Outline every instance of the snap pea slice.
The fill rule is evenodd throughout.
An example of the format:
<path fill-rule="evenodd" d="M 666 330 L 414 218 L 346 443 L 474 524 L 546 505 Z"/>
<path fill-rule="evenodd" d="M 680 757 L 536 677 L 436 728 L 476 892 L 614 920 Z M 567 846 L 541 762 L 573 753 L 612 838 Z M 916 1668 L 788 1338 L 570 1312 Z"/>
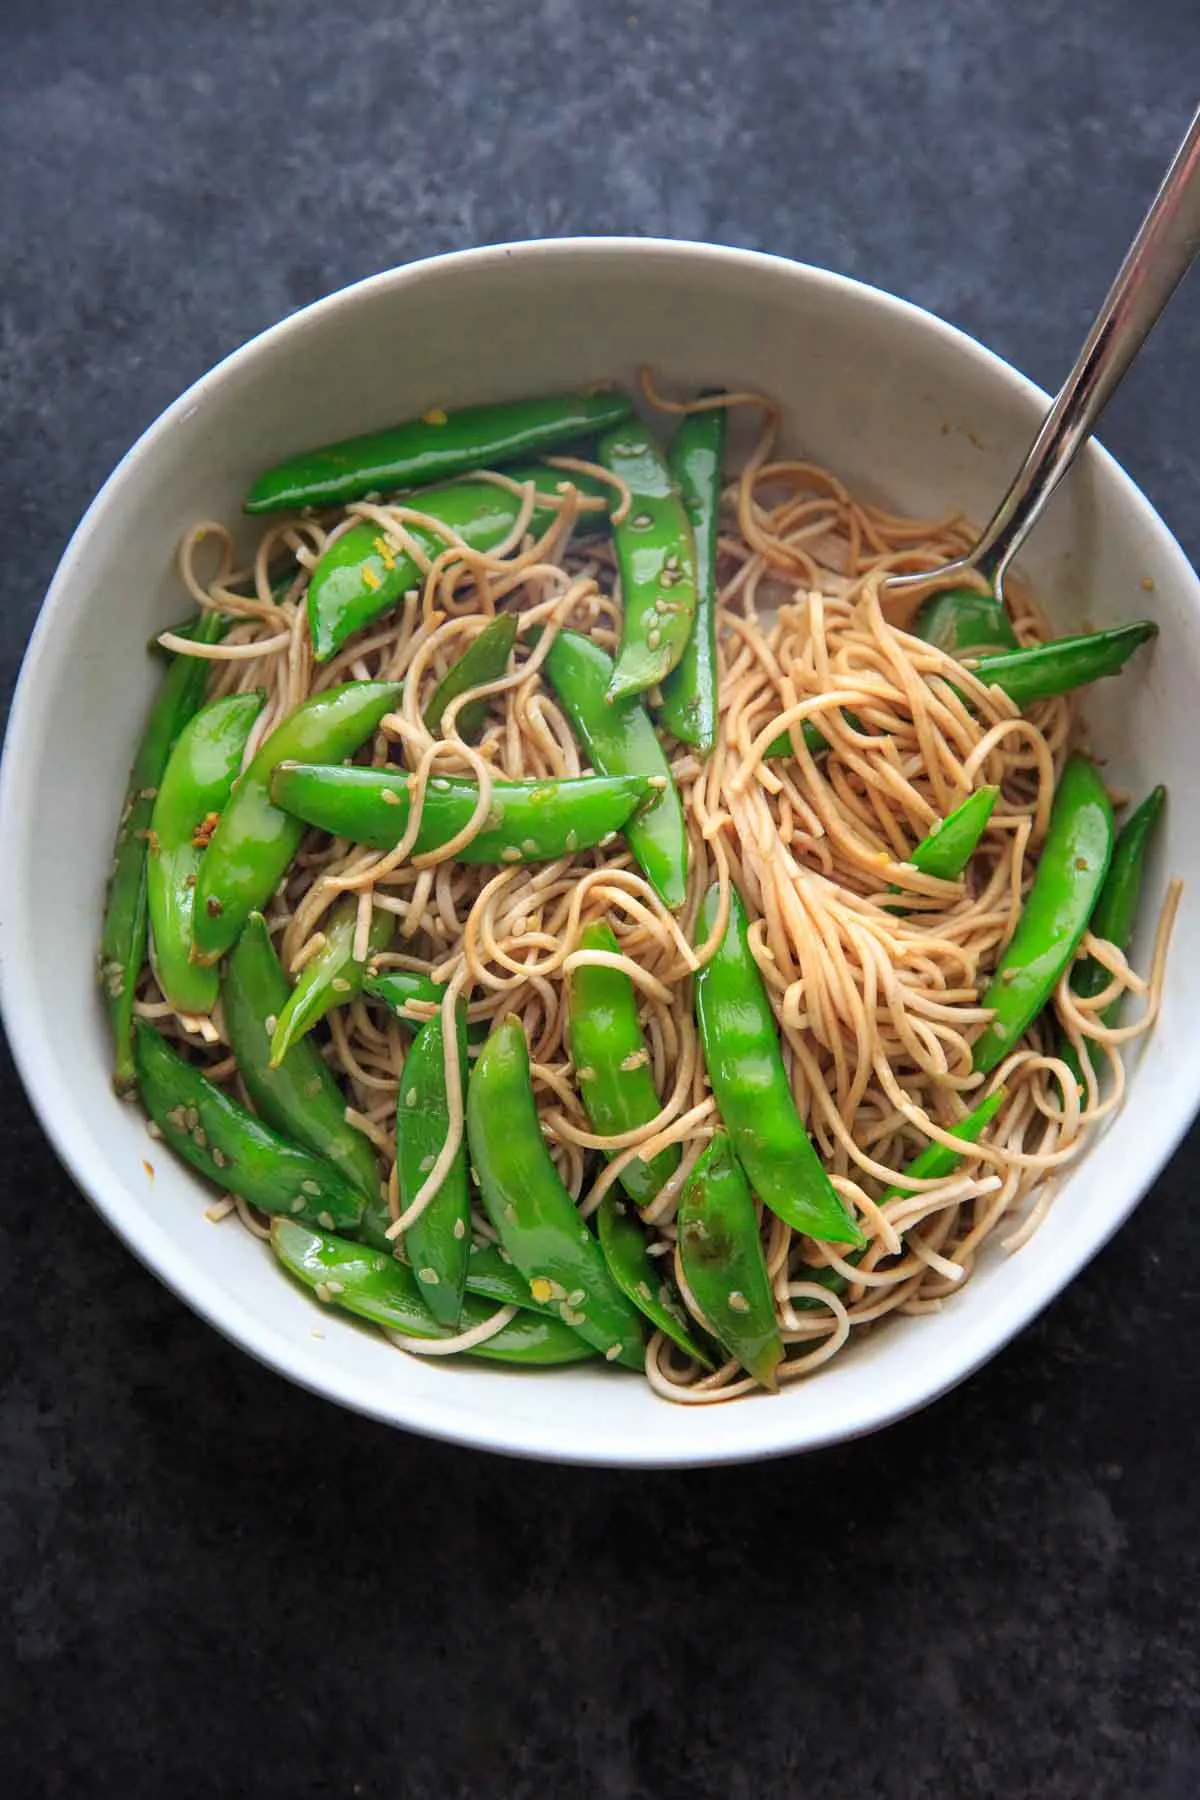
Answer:
<path fill-rule="evenodd" d="M 343 505 L 370 495 L 443 480 L 481 468 L 500 467 L 517 459 L 567 444 L 620 423 L 633 409 L 623 392 L 593 390 L 476 406 L 448 413 L 436 407 L 396 427 L 355 437 L 305 452 L 265 472 L 252 486 L 243 505 L 248 513 Z"/>
<path fill-rule="evenodd" d="M 484 1322 L 497 1310 L 491 1303 L 466 1295 L 457 1329 L 439 1323 L 430 1312 L 411 1270 L 385 1253 L 295 1221 L 281 1218 L 272 1221 L 271 1246 L 284 1268 L 329 1305 L 408 1337 L 434 1340 L 447 1338 Z M 561 1366 L 591 1359 L 596 1353 L 559 1320 L 534 1311 L 520 1311 L 492 1337 L 463 1353 L 487 1361 L 529 1367 Z"/>
<path fill-rule="evenodd" d="M 152 707 L 131 768 L 113 852 L 98 959 L 100 983 L 108 1006 L 114 1050 L 113 1085 L 119 1094 L 129 1093 L 136 1083 L 132 1035 L 135 988 L 147 952 L 147 857 L 153 807 L 170 752 L 181 730 L 201 705 L 209 671 L 204 659 L 175 656 L 168 669 Z M 228 622 L 215 612 L 205 611 L 189 629 L 197 642 L 212 644 L 223 635 Z"/>
<path fill-rule="evenodd" d="M 992 651 L 1017 650 L 1018 642 L 1008 611 L 992 594 L 973 589 L 946 589 L 930 597 L 920 608 L 911 628 L 913 634 L 956 658 Z"/>
<path fill-rule="evenodd" d="M 147 894 L 153 966 L 164 995 L 180 1013 L 207 1016 L 218 1000 L 218 973 L 191 960 L 193 913 L 195 892 L 206 841 L 229 798 L 249 733 L 266 697 L 263 689 L 252 693 L 232 695 L 202 707 L 179 734 L 164 771 L 153 807 L 147 875 Z"/>
<path fill-rule="evenodd" d="M 465 1138 L 436 1194 L 404 1233 L 404 1249 L 431 1313 L 444 1325 L 455 1325 L 460 1315 L 469 1256 L 470 1203 Z M 443 1019 L 440 1011 L 420 1027 L 406 1056 L 400 1078 L 396 1109 L 397 1173 L 402 1211 L 412 1203 L 445 1143 L 449 1132 L 449 1110 L 445 1080 Z M 460 1002 L 455 1010 L 460 1084 L 464 1106 L 467 1086 L 467 1047 L 465 1009 Z"/>
<path fill-rule="evenodd" d="M 985 786 L 975 791 L 957 808 L 940 821 L 912 851 L 908 860 L 919 872 L 947 880 L 955 880 L 961 875 L 979 843 L 990 819 L 1000 792 L 997 786 Z M 903 891 L 898 884 L 892 884 L 890 892 Z M 897 907 L 888 909 L 900 913 L 903 909 Z"/>
<path fill-rule="evenodd" d="M 142 1020 L 134 1021 L 134 1049 L 137 1083 L 147 1112 L 167 1142 L 185 1161 L 224 1190 L 269 1213 L 285 1213 L 328 1228 L 355 1229 L 363 1213 L 364 1198 L 329 1161 L 289 1142 L 171 1050 L 162 1037 Z"/>
<path fill-rule="evenodd" d="M 348 893 L 334 905 L 322 929 L 326 941 L 301 970 L 278 1016 L 271 1040 L 271 1061 L 276 1067 L 317 1022 L 335 1007 L 348 1005 L 360 993 L 373 956 L 389 946 L 397 924 L 394 913 L 374 907 L 368 929 L 366 958 L 360 962 L 353 953 L 358 917 L 358 898 Z"/>
<path fill-rule="evenodd" d="M 645 777 L 630 775 L 494 783 L 489 818 L 474 838 L 454 854 L 458 862 L 503 864 L 550 860 L 601 844 L 621 829 L 652 791 Z M 410 808 L 410 779 L 401 769 L 381 770 L 349 766 L 287 762 L 277 766 L 270 787 L 274 802 L 298 819 L 372 848 L 389 849 L 399 843 L 407 828 Z M 474 781 L 434 775 L 428 783 L 413 855 L 441 847 L 470 822 L 480 793 Z"/>
<path fill-rule="evenodd" d="M 1111 861 L 1114 833 L 1111 803 L 1095 768 L 1082 756 L 1072 755 L 1065 765 L 1054 800 L 1049 827 L 1033 881 L 1015 929 L 980 1004 L 992 1010 L 993 1017 L 973 1046 L 973 1068 L 988 1074 L 1013 1048 L 1044 1006 L 1062 972 L 1069 963 L 1092 914 Z"/>
<path fill-rule="evenodd" d="M 298 759 L 326 759 L 336 762 L 354 752 L 375 732 L 384 716 L 397 705 L 403 684 L 355 681 L 318 693 L 301 704 L 269 734 L 243 773 L 207 848 L 198 880 L 194 916 L 195 957 L 201 963 L 214 963 L 232 945 L 250 912 L 262 908 L 284 876 L 303 837 L 304 823 L 271 802 L 270 781 L 278 763 Z"/>
<path fill-rule="evenodd" d="M 617 1136 L 652 1120 L 662 1108 L 650 1068 L 649 1053 L 638 1017 L 636 992 L 629 976 L 619 969 L 585 964 L 573 970 L 569 979 L 568 1028 L 577 1085 L 593 1131 L 602 1136 Z M 646 1205 L 678 1167 L 682 1151 L 672 1144 L 648 1161 L 638 1158 L 627 1164 L 619 1179 L 627 1194 L 640 1205 Z M 578 948 L 618 955 L 619 947 L 610 926 L 601 922 L 583 928 Z"/>
<path fill-rule="evenodd" d="M 1089 925 L 1093 935 L 1125 951 L 1132 935 L 1150 842 L 1166 798 L 1166 789 L 1159 784 L 1129 817 L 1117 834 L 1110 866 Z M 1070 987 L 1084 998 L 1100 993 L 1110 980 L 1109 973 L 1096 958 L 1088 956 L 1077 961 L 1070 977 Z M 1061 1033 L 1058 1054 L 1068 1063 L 1082 1091 L 1083 1075 L 1078 1056 L 1065 1032 Z M 1122 1004 L 1119 997 L 1100 1014 L 1104 1025 L 1116 1024 Z"/>
<path fill-rule="evenodd" d="M 718 1130 L 698 1160 L 682 1190 L 677 1217 L 678 1243 L 685 1281 L 715 1338 L 756 1380 L 772 1390 L 777 1387 L 776 1371 L 784 1353 L 762 1246 L 753 1198 L 727 1133 Z"/>
<path fill-rule="evenodd" d="M 639 1315 L 612 1278 L 601 1250 L 560 1179 L 543 1138 L 531 1083 L 527 1043 L 521 1021 L 511 1015 L 491 1031 L 472 1073 L 468 1091 L 467 1118 L 470 1158 L 492 1226 L 536 1297 L 558 1300 L 561 1319 L 609 1359 L 640 1370 L 644 1362 Z"/>
<path fill-rule="evenodd" d="M 625 827 L 625 837 L 644 875 L 666 906 L 676 911 L 686 899 L 688 841 L 682 803 L 667 760 L 648 713 L 637 698 L 609 701 L 607 695 L 613 673 L 613 663 L 602 647 L 577 633 L 562 631 L 556 636 L 543 665 L 543 672 L 559 701 L 571 728 L 595 768 L 605 776 L 642 775 L 652 782 L 657 793 Z"/>
<path fill-rule="evenodd" d="M 295 1042 L 277 1065 L 270 1062 L 270 1042 L 273 1023 L 292 992 L 261 914 L 252 912 L 225 963 L 221 992 L 224 1023 L 239 1072 L 256 1112 L 274 1130 L 332 1163 L 366 1201 L 362 1229 L 366 1236 L 368 1221 L 373 1222 L 373 1240 L 393 1248 L 382 1234 L 390 1218 L 381 1191 L 381 1172 L 374 1147 L 345 1117 L 346 1100 L 338 1084 L 311 1038 Z"/>
<path fill-rule="evenodd" d="M 307 594 L 307 615 L 314 654 L 319 663 L 329 660 L 353 634 L 396 606 L 410 589 L 423 587 L 423 566 L 375 520 L 348 527 L 321 555 L 312 573 Z M 443 486 L 418 489 L 400 497 L 398 502 L 436 518 L 472 549 L 492 550 L 511 534 L 521 510 L 521 497 L 491 481 L 463 479 Z M 611 503 L 614 489 L 596 478 L 535 464 L 506 469 L 513 481 L 533 481 L 539 493 L 557 499 L 568 482 L 586 498 Z M 404 528 L 431 562 L 447 549 L 447 538 L 414 520 Z M 528 523 L 528 532 L 539 539 L 557 517 L 557 506 L 537 505 Z M 580 513 L 575 528 L 579 534 L 607 526 L 607 511 Z"/>
<path fill-rule="evenodd" d="M 509 656 L 517 636 L 517 620 L 514 614 L 500 614 L 491 620 L 468 646 L 437 687 L 424 713 L 424 722 L 430 731 L 441 734 L 444 714 L 454 700 L 472 688 L 485 685 L 500 678 L 505 672 Z M 455 722 L 458 733 L 466 742 L 474 741 L 484 727 L 489 705 L 487 696 L 459 707 Z"/>
<path fill-rule="evenodd" d="M 712 1361 L 690 1330 L 685 1312 L 662 1269 L 648 1256 L 644 1229 L 635 1215 L 632 1203 L 624 1201 L 611 1188 L 603 1197 L 597 1215 L 599 1242 L 610 1273 L 622 1292 L 649 1321 L 702 1366 L 711 1370 Z"/>
<path fill-rule="evenodd" d="M 691 632 L 697 604 L 697 568 L 692 529 L 684 503 L 652 434 L 640 420 L 631 419 L 601 439 L 596 459 L 626 483 L 633 499 L 628 514 L 613 530 L 620 577 L 623 614 L 621 647 L 607 691 L 611 702 L 644 692 L 662 681 L 680 661 Z"/>
<path fill-rule="evenodd" d="M 677 666 L 663 679 L 660 721 L 677 738 L 708 754 L 716 742 L 718 715 L 718 675 L 716 629 L 717 559 L 722 458 L 727 414 L 722 406 L 684 416 L 668 449 L 668 469 L 679 490 L 692 529 L 696 570 L 696 611 L 691 631 Z"/>
<path fill-rule="evenodd" d="M 1151 621 L 1139 621 L 1114 628 L 993 655 L 966 664 L 980 681 L 1000 687 L 1022 710 L 1039 701 L 1118 674 L 1139 647 L 1159 634 L 1157 625 Z"/>
<path fill-rule="evenodd" d="M 783 1062 L 776 1023 L 763 980 L 749 948 L 745 910 L 737 890 L 731 888 L 728 924 L 718 952 L 695 977 L 695 1005 L 708 1074 L 721 1118 L 729 1132 L 738 1158 L 761 1201 L 795 1230 L 828 1241 L 858 1245 L 864 1241 L 862 1231 L 837 1194 L 798 1113 Z M 697 928 L 706 937 L 717 917 L 720 891 L 715 883 L 705 898 Z"/>

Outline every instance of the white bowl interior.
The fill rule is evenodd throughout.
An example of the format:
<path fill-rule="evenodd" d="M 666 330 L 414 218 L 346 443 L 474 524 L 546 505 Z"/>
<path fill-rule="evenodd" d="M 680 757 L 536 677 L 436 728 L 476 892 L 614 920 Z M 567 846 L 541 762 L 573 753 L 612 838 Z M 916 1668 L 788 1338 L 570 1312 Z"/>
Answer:
<path fill-rule="evenodd" d="M 222 1330 L 300 1383 L 389 1421 L 490 1448 L 585 1461 L 658 1464 L 715 1461 L 784 1452 L 867 1431 L 923 1403 L 976 1367 L 1051 1298 L 1126 1216 L 1182 1134 L 1200 1097 L 1200 1042 L 1185 1022 L 1200 1013 L 1200 970 L 1190 898 L 1179 916 L 1163 1019 L 1133 1068 L 1128 1106 L 1063 1184 L 1045 1226 L 1021 1254 L 988 1253 L 966 1291 L 934 1316 L 894 1321 L 786 1396 L 712 1408 L 669 1407 L 643 1384 L 596 1368 L 537 1376 L 408 1360 L 370 1333 L 316 1308 L 272 1267 L 267 1250 L 237 1228 L 204 1220 L 211 1194 L 146 1136 L 139 1113 L 111 1097 L 107 1033 L 92 976 L 104 878 L 127 767 L 157 673 L 143 649 L 150 633 L 188 610 L 173 563 L 180 533 L 198 518 L 234 521 L 249 478 L 282 454 L 439 406 L 558 389 L 652 365 L 663 384 L 766 388 L 785 406 L 787 449 L 820 459 L 861 492 L 906 512 L 988 514 L 1039 419 L 1045 397 L 981 347 L 909 305 L 837 277 L 752 253 L 664 243 L 595 240 L 513 246 L 438 259 L 372 279 L 293 318 L 229 358 L 173 406 L 119 466 L 71 542 L 34 635 L 10 725 L 0 795 L 5 853 L 0 879 L 0 953 L 7 1024 L 22 1074 L 52 1138 L 80 1184 L 146 1263 Z M 1143 913 L 1151 917 L 1168 869 L 1196 888 L 1200 871 L 1200 800 L 1190 765 L 1190 716 L 1200 684 L 1199 584 L 1169 533 L 1111 458 L 1092 447 L 1054 501 L 1023 562 L 1060 630 L 1154 615 L 1164 636 L 1122 681 L 1096 689 L 1089 715 L 1095 745 L 1136 794 L 1165 779 L 1172 795 Z"/>

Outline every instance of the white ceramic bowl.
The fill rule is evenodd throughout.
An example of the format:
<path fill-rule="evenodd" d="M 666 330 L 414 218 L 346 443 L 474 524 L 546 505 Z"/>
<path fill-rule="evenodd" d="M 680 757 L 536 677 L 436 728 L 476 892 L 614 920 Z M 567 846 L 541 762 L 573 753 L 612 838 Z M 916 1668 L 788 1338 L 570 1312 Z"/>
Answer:
<path fill-rule="evenodd" d="M 138 1111 L 111 1096 L 107 1031 L 92 975 L 104 880 L 127 766 L 157 673 L 143 647 L 183 606 L 173 558 L 183 528 L 200 517 L 235 520 L 247 482 L 266 465 L 296 450 L 442 406 L 573 387 L 600 375 L 628 380 L 648 360 L 668 384 L 767 388 L 784 403 L 788 448 L 820 458 L 865 495 L 917 514 L 959 508 L 981 520 L 1002 491 L 1047 402 L 1035 387 L 969 338 L 901 300 L 823 271 L 743 251 L 655 240 L 577 240 L 520 244 L 451 255 L 388 272 L 308 307 L 234 353 L 172 405 L 120 463 L 79 526 L 50 588 L 20 676 L 0 781 L 0 972 L 6 1020 L 19 1069 L 50 1138 L 75 1179 L 138 1256 L 196 1310 L 263 1362 L 318 1393 L 396 1425 L 495 1450 L 580 1462 L 657 1465 L 720 1462 L 786 1453 L 865 1433 L 926 1403 L 976 1369 L 1055 1296 L 1128 1215 L 1177 1143 L 1200 1102 L 1200 966 L 1191 898 L 1178 919 L 1165 1013 L 1133 1071 L 1126 1108 L 1065 1182 L 1041 1232 L 1015 1257 L 989 1249 L 968 1288 L 935 1316 L 895 1320 L 786 1395 L 711 1408 L 670 1407 L 640 1382 L 600 1368 L 535 1375 L 406 1359 L 369 1332 L 315 1307 L 272 1266 L 267 1249 L 235 1227 L 205 1222 L 209 1192 L 146 1135 Z M 1060 630 L 1155 615 L 1163 637 L 1120 682 L 1096 689 L 1089 716 L 1096 746 L 1137 793 L 1164 779 L 1172 792 L 1143 911 L 1152 915 L 1168 869 L 1200 888 L 1200 790 L 1191 760 L 1200 669 L 1200 584 L 1166 527 L 1114 461 L 1090 447 L 1050 508 L 1024 560 Z"/>

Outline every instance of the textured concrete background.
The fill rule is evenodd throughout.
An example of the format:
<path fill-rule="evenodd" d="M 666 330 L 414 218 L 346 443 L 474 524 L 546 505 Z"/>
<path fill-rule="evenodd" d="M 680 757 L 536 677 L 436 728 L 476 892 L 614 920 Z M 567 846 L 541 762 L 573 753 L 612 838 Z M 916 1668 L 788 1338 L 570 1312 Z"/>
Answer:
<path fill-rule="evenodd" d="M 799 1462 L 723 1473 L 625 1477 L 504 1464 L 405 1438 L 339 1413 L 260 1371 L 193 1318 L 123 1251 L 58 1171 L 7 1068 L 1 1105 L 0 1506 L 0 1787 L 7 1796 L 359 1795 L 411 1800 L 789 1800 L 793 1796 L 1193 1797 L 1200 1788 L 1197 1602 L 1200 1561 L 1192 1483 L 1200 1266 L 1194 1137 L 1125 1232 L 1042 1321 L 962 1392 L 875 1440 Z M 449 247 L 534 234 L 625 231 L 707 237 L 794 255 L 864 277 L 933 307 L 1053 387 L 1064 370 L 1195 100 L 1200 24 L 1194 0 L 780 0 L 780 4 L 572 0 L 340 0 L 4 0 L 0 300 L 0 643 L 6 696 L 48 577 L 75 520 L 116 458 L 174 395 L 220 355 L 288 310 L 378 267 Z M 1200 549 L 1194 410 L 1200 289 L 1184 292 L 1113 410 L 1104 435 L 1195 555 Z"/>

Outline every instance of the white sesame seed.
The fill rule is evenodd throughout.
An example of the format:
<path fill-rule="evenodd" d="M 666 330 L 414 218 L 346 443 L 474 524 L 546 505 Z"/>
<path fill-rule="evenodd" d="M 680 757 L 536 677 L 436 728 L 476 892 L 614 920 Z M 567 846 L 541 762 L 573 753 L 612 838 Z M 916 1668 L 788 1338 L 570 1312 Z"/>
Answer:
<path fill-rule="evenodd" d="M 418 1280 L 427 1286 L 439 1285 L 439 1277 L 437 1271 L 426 1265 L 417 1271 Z"/>
<path fill-rule="evenodd" d="M 317 1216 L 318 1224 L 324 1229 L 330 1231 L 334 1230 L 334 1220 L 328 1211 L 322 1211 Z"/>
<path fill-rule="evenodd" d="M 465 1220 L 460 1217 L 455 1221 L 453 1229 L 453 1234 L 456 1239 L 460 1240 L 465 1237 L 467 1229 Z"/>
<path fill-rule="evenodd" d="M 328 1285 L 323 1281 L 316 1283 L 314 1288 L 314 1292 L 319 1301 L 325 1304 L 329 1304 L 332 1298 Z"/>
<path fill-rule="evenodd" d="M 290 1210 L 292 1214 L 297 1214 L 304 1211 L 305 1203 L 301 1196 L 297 1196 L 290 1202 Z"/>
<path fill-rule="evenodd" d="M 605 1360 L 609 1362 L 614 1362 L 620 1357 L 622 1346 L 618 1343 L 613 1343 L 605 1353 Z"/>
<path fill-rule="evenodd" d="M 744 1294 L 737 1290 L 732 1290 L 729 1295 L 728 1303 L 731 1310 L 742 1314 L 749 1313 L 750 1305 Z"/>
<path fill-rule="evenodd" d="M 301 1191 L 306 1194 L 313 1196 L 318 1196 L 322 1190 L 319 1183 L 311 1178 L 301 1181 Z"/>
<path fill-rule="evenodd" d="M 273 1035 L 277 1027 L 278 1021 L 276 1014 L 269 1014 L 264 1021 L 265 1032 L 269 1035 Z"/>
<path fill-rule="evenodd" d="M 571 1292 L 568 1296 L 569 1303 L 574 1307 L 579 1307 L 585 1302 L 587 1297 L 585 1289 L 577 1288 Z"/>
<path fill-rule="evenodd" d="M 332 1296 L 344 1292 L 344 1284 L 334 1279 L 330 1279 L 325 1283 L 328 1293 Z"/>
<path fill-rule="evenodd" d="M 418 1096 L 418 1091 L 415 1086 L 408 1089 L 405 1096 L 405 1106 L 412 1107 L 417 1104 Z"/>
<path fill-rule="evenodd" d="M 435 1156 L 431 1153 L 423 1158 L 419 1166 L 419 1172 L 423 1174 L 427 1173 L 434 1166 Z"/>

